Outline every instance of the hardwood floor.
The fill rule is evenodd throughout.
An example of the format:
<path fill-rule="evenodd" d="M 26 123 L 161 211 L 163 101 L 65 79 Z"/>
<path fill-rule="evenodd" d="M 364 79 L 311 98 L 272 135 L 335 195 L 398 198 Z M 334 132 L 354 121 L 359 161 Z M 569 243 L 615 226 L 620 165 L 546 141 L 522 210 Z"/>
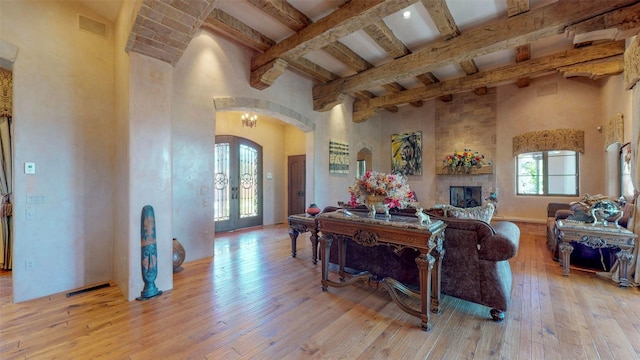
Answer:
<path fill-rule="evenodd" d="M 432 317 L 432 331 L 426 333 L 419 328 L 419 320 L 399 310 L 387 293 L 362 286 L 334 288 L 322 293 L 320 285 L 321 267 L 312 264 L 308 233 L 299 237 L 297 258 L 290 257 L 290 242 L 286 226 L 280 225 L 216 235 L 214 258 L 183 264 L 184 270 L 174 275 L 174 288 L 154 300 L 126 302 L 116 285 L 70 297 L 60 294 L 18 304 L 11 304 L 10 274 L 0 273 L 0 359 L 252 359 L 299 359 L 303 358 L 350 359 L 640 359 L 640 291 L 636 288 L 622 289 L 592 273 L 573 270 L 569 278 L 563 277 L 559 265 L 551 259 L 542 236 L 522 235 L 518 255 L 512 260 L 513 278 L 512 307 L 501 324 L 491 321 L 486 307 L 444 296 L 441 314 Z"/>

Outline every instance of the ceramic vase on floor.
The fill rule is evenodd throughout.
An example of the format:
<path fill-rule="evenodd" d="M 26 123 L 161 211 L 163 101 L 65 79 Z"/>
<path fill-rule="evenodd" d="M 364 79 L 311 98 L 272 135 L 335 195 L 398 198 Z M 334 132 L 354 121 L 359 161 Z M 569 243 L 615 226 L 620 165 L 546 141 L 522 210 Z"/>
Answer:
<path fill-rule="evenodd" d="M 184 269 L 180 266 L 184 262 L 186 255 L 186 253 L 184 248 L 182 244 L 175 238 L 173 238 L 173 271 L 174 273 L 182 271 Z"/>

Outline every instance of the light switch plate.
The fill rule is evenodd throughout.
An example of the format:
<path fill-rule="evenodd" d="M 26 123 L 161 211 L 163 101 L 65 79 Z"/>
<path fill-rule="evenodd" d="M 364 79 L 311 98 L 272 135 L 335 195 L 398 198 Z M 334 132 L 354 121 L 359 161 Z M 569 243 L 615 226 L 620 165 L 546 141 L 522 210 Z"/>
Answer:
<path fill-rule="evenodd" d="M 35 163 L 31 162 L 27 162 L 26 164 L 25 162 L 24 168 L 25 174 L 35 174 L 36 170 Z"/>

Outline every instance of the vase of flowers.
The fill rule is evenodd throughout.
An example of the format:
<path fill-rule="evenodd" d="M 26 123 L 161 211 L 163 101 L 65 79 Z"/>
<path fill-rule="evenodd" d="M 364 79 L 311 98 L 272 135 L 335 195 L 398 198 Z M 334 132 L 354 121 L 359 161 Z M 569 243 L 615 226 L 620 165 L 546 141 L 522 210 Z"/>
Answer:
<path fill-rule="evenodd" d="M 454 151 L 454 153 L 446 156 L 446 157 L 443 161 L 443 168 L 450 173 L 470 173 L 473 168 L 481 168 L 484 164 L 484 155 L 480 154 L 476 151 L 473 151 L 469 149 L 464 149 L 464 151 Z"/>
<path fill-rule="evenodd" d="M 405 176 L 398 174 L 390 174 L 374 171 L 367 171 L 362 177 L 355 179 L 354 183 L 348 189 L 350 196 L 350 200 L 348 204 L 354 207 L 361 204 L 381 203 L 388 208 L 405 208 L 411 203 L 415 202 L 415 196 L 408 184 Z M 384 206 L 381 208 L 384 213 Z"/>

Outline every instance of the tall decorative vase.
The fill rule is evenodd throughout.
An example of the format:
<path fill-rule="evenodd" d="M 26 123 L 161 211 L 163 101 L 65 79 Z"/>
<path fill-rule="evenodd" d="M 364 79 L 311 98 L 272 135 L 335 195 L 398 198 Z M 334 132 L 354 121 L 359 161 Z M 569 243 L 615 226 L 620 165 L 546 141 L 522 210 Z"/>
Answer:
<path fill-rule="evenodd" d="M 177 239 L 178 238 L 173 238 L 172 242 L 173 248 L 173 272 L 176 273 L 182 271 L 183 269 L 181 266 L 184 261 L 186 256 L 186 252 L 183 246 Z"/>
<path fill-rule="evenodd" d="M 140 296 L 135 300 L 147 300 L 163 294 L 156 286 L 155 281 L 158 273 L 157 266 L 157 250 L 156 235 L 155 216 L 153 207 L 149 205 L 145 205 L 142 210 L 141 215 L 141 265 L 142 277 L 145 284 Z"/>

